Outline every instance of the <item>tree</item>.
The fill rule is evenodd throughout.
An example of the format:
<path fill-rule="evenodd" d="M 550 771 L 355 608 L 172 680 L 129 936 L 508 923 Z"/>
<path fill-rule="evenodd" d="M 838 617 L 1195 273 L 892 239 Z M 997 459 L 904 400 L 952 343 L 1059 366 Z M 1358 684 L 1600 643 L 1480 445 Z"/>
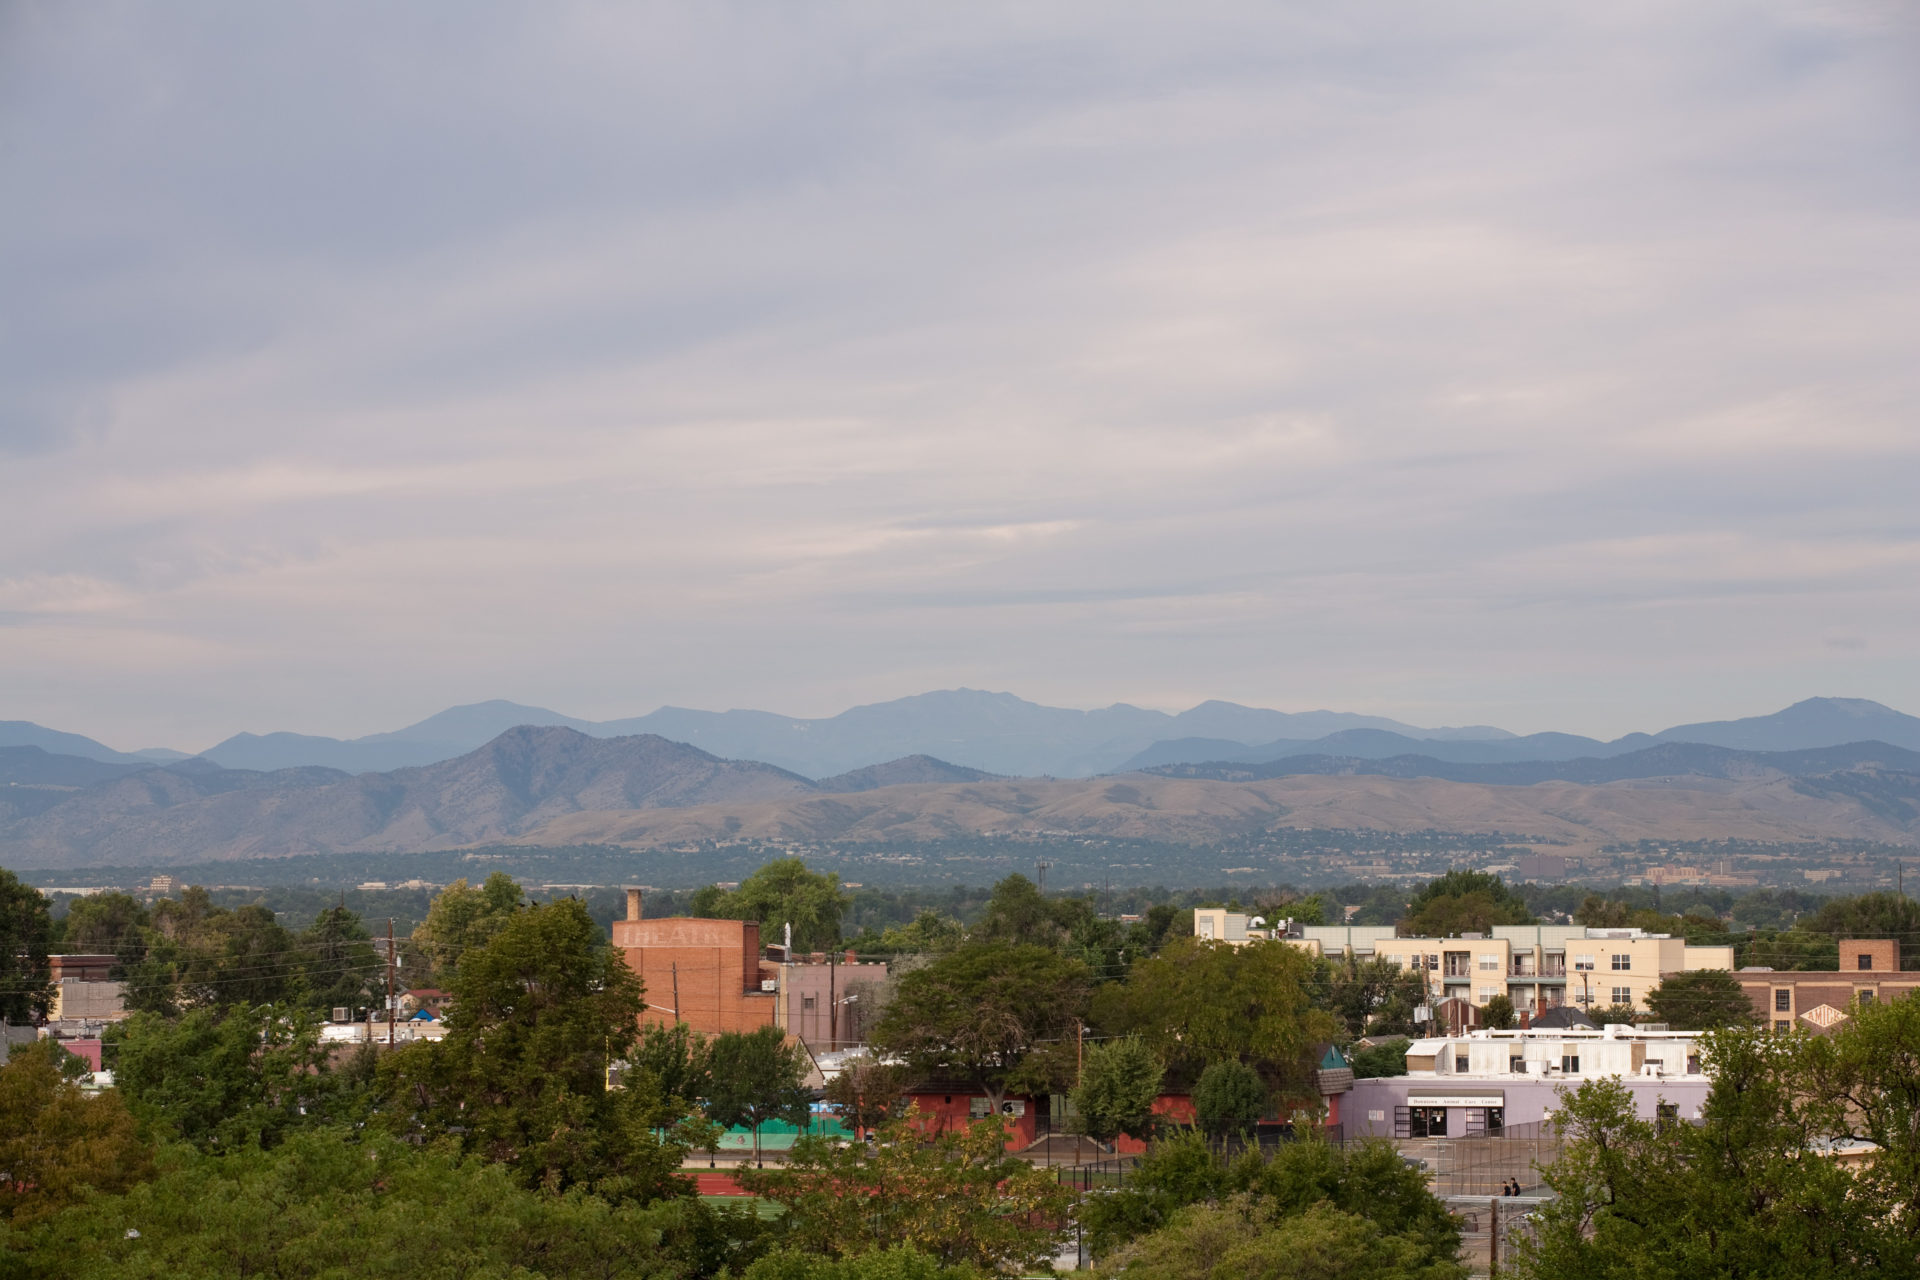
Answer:
<path fill-rule="evenodd" d="M 1857 896 L 1832 899 L 1820 907 L 1809 920 L 1800 921 L 1801 929 L 1835 938 L 1896 938 L 1903 941 L 1902 966 L 1908 969 L 1920 968 L 1920 910 L 1920 902 L 1896 893 L 1880 891 Z"/>
<path fill-rule="evenodd" d="M 678 1280 L 715 1273 L 760 1232 L 747 1213 L 719 1211 L 691 1198 L 644 1207 L 576 1192 L 558 1195 L 523 1188 L 507 1169 L 460 1157 L 441 1147 L 416 1147 L 383 1135 L 320 1130 L 299 1135 L 279 1148 L 210 1156 L 176 1148 L 154 1178 L 117 1194 L 98 1194 L 12 1234 L 0 1259 L 0 1269 L 17 1262 L 17 1274 L 89 1280 L 160 1280 L 164 1277 L 267 1276 L 298 1280 L 403 1272 L 427 1280 L 461 1277 L 592 1277 L 596 1280 Z"/>
<path fill-rule="evenodd" d="M 128 894 L 111 892 L 94 894 L 73 900 L 68 909 L 62 946 L 67 954 L 113 954 L 119 959 L 113 977 L 124 978 L 123 966 L 137 960 L 144 949 L 144 931 L 151 925 L 151 915 L 144 903 Z"/>
<path fill-rule="evenodd" d="M 758 921 L 763 945 L 781 942 L 786 924 L 792 924 L 794 945 L 799 952 L 832 949 L 841 943 L 841 919 L 850 900 L 834 873 L 812 873 L 800 858 L 784 858 L 766 863 L 728 893 L 710 885 L 695 895 L 692 913 L 701 917 Z"/>
<path fill-rule="evenodd" d="M 1535 1214 L 1533 1239 L 1520 1241 L 1520 1274 L 1582 1280 L 1637 1276 L 1721 1275 L 1759 1278 L 1915 1275 L 1920 1199 L 1920 1003 L 1901 1001 L 1860 1009 L 1829 1036 L 1774 1034 L 1754 1028 L 1711 1030 L 1700 1041 L 1711 1088 L 1697 1123 L 1673 1124 L 1638 1118 L 1632 1095 L 1618 1080 L 1589 1081 L 1568 1095 L 1555 1120 L 1565 1139 L 1562 1156 L 1543 1175 L 1558 1197 Z M 1870 1163 L 1855 1169 L 1826 1156 L 1836 1138 L 1879 1142 Z"/>
<path fill-rule="evenodd" d="M 1309 1073 L 1316 1059 L 1313 1049 L 1334 1038 L 1338 1026 L 1326 1012 L 1313 1007 L 1308 992 L 1316 962 L 1303 950 L 1275 940 L 1239 946 L 1188 938 L 1171 940 L 1158 955 L 1136 963 L 1126 981 L 1101 987 L 1094 1002 L 1095 1021 L 1108 1033 L 1136 1033 L 1152 1047 L 1177 1078 L 1192 1081 L 1209 1062 L 1232 1057 L 1261 1071 L 1274 1091 L 1303 1104 L 1318 1104 Z"/>
<path fill-rule="evenodd" d="M 1612 1004 L 1603 1006 L 1596 1006 L 1586 1011 L 1588 1017 L 1601 1027 L 1611 1024 L 1632 1025 L 1641 1017 L 1640 1013 L 1630 1004 Z"/>
<path fill-rule="evenodd" d="M 125 966 L 128 984 L 126 1008 L 171 1016 L 183 1009 L 237 1004 L 252 1007 L 288 1001 L 299 985 L 301 965 L 293 935 L 278 923 L 272 910 L 257 902 L 229 910 L 215 905 L 205 887 L 190 886 L 179 900 L 161 899 L 151 910 L 152 926 L 145 931 L 144 955 Z"/>
<path fill-rule="evenodd" d="M 39 891 L 19 880 L 12 872 L 0 868 L 0 1021 L 31 1022 L 46 1016 L 54 994 L 50 978 L 49 948 L 52 931 L 48 900 Z"/>
<path fill-rule="evenodd" d="M 690 1103 L 706 1095 L 709 1081 L 709 1060 L 708 1041 L 694 1033 L 686 1022 L 671 1025 L 651 1024 L 642 1027 L 627 1060 L 629 1071 L 646 1074 L 663 1097 Z"/>
<path fill-rule="evenodd" d="M 504 872 L 493 872 L 480 888 L 471 887 L 464 878 L 455 880 L 431 901 L 426 919 L 416 927 L 411 940 L 431 962 L 437 983 L 451 989 L 463 955 L 482 947 L 499 933 L 521 908 L 523 896 L 520 886 Z"/>
<path fill-rule="evenodd" d="M 1481 1010 L 1481 1018 L 1483 1026 L 1493 1029 L 1507 1029 L 1513 1027 L 1516 1021 L 1515 1009 L 1509 997 L 1503 994 L 1491 997 Z"/>
<path fill-rule="evenodd" d="M 1230 1162 L 1220 1159 L 1198 1134 L 1184 1134 L 1158 1143 L 1142 1160 L 1124 1186 L 1087 1202 L 1081 1212 L 1089 1243 L 1100 1258 L 1130 1241 L 1142 1241 L 1165 1229 L 1188 1207 L 1246 1197 L 1277 1222 L 1328 1208 L 1367 1219 L 1382 1232 L 1410 1244 L 1409 1264 L 1417 1268 L 1451 1266 L 1460 1248 L 1459 1223 L 1429 1188 L 1424 1174 L 1408 1165 L 1391 1143 L 1376 1138 L 1340 1147 L 1312 1138 L 1284 1144 L 1270 1155 L 1250 1150 Z M 1258 1267 L 1242 1274 L 1273 1276 L 1296 1274 L 1285 1269 Z M 1210 1275 L 1218 1272 L 1197 1269 L 1189 1274 Z M 1314 1265 L 1310 1258 L 1301 1258 L 1301 1267 Z"/>
<path fill-rule="evenodd" d="M 912 1105 L 905 1092 L 913 1082 L 914 1072 L 904 1064 L 892 1062 L 866 1055 L 857 1055 L 844 1060 L 841 1068 L 825 1086 L 824 1097 L 846 1124 L 850 1124 L 858 1136 L 903 1117 Z"/>
<path fill-rule="evenodd" d="M 1070 928 L 1055 903 L 1045 897 L 1031 880 L 1020 874 L 1013 874 L 996 883 L 981 920 L 972 931 L 972 936 L 980 940 L 1022 945 L 1058 947 L 1066 938 Z"/>
<path fill-rule="evenodd" d="M 1428 994 L 1425 975 L 1376 958 L 1361 963 L 1350 954 L 1341 962 L 1323 962 L 1324 971 L 1317 987 L 1324 995 L 1316 1002 L 1342 1021 L 1349 1036 L 1365 1036 L 1376 1030 L 1399 1031 L 1410 1029 L 1413 1009 L 1426 1003 Z"/>
<path fill-rule="evenodd" d="M 971 1265 L 989 1272 L 1043 1268 L 1055 1250 L 1055 1225 L 1069 1217 L 1073 1195 L 1047 1170 L 1036 1168 L 1005 1152 L 1006 1130 L 997 1116 L 938 1136 L 929 1142 L 904 1119 L 885 1125 L 872 1145 L 848 1145 L 809 1135 L 798 1140 L 785 1165 L 776 1169 L 744 1171 L 736 1175 L 743 1188 L 783 1207 L 784 1244 L 797 1252 L 839 1257 L 862 1256 L 904 1247 L 931 1255 L 945 1266 Z"/>
<path fill-rule="evenodd" d="M 1248 1134 L 1267 1112 L 1270 1102 L 1269 1089 L 1256 1070 L 1235 1059 L 1223 1059 L 1209 1065 L 1202 1073 L 1192 1092 L 1196 1123 L 1208 1135 L 1218 1138 L 1233 1134 Z"/>
<path fill-rule="evenodd" d="M 1367 1215 L 1344 1211 L 1322 1201 L 1297 1214 L 1284 1214 L 1274 1203 L 1243 1193 L 1217 1205 L 1205 1204 L 1185 1208 L 1167 1227 L 1136 1242 L 1115 1260 L 1121 1273 L 1133 1280 L 1241 1280 L 1251 1277 L 1291 1280 L 1464 1280 L 1467 1270 L 1454 1260 L 1432 1258 L 1417 1240 L 1389 1233 Z"/>
<path fill-rule="evenodd" d="M 760 1129 L 767 1122 L 781 1120 L 804 1132 L 810 1118 L 810 1095 L 803 1086 L 808 1060 L 798 1045 L 789 1045 L 782 1030 L 768 1025 L 749 1032 L 727 1032 L 715 1037 L 708 1048 L 708 1118 L 725 1127 L 744 1125 L 751 1129 L 755 1162 L 760 1162 Z"/>
<path fill-rule="evenodd" d="M 341 1006 L 357 1010 L 381 980 L 382 964 L 358 915 L 341 905 L 321 911 L 312 924 L 296 940 L 307 1000 L 317 1009 L 326 1010 Z"/>
<path fill-rule="evenodd" d="M 1722 1028 L 1755 1025 L 1759 1020 L 1749 997 L 1732 974 L 1723 970 L 1696 970 L 1667 974 L 1646 999 L 1654 1020 L 1666 1023 L 1673 1029 L 1704 1031 Z"/>
<path fill-rule="evenodd" d="M 1404 1038 L 1395 1038 L 1382 1043 L 1349 1049 L 1346 1055 L 1356 1078 L 1383 1078 L 1408 1075 L 1405 1058 L 1410 1041 Z"/>
<path fill-rule="evenodd" d="M 120 1192 L 151 1175 L 152 1151 L 137 1135 L 135 1122 L 113 1090 L 91 1096 L 81 1091 L 73 1077 L 81 1063 L 50 1039 L 16 1048 L 0 1071 L 0 1218 L 21 1226 L 95 1194 Z"/>
<path fill-rule="evenodd" d="M 895 994 L 873 1029 L 871 1040 L 878 1047 L 900 1055 L 921 1072 L 961 1078 L 984 1091 L 996 1113 L 1008 1091 L 1043 1092 L 1071 1079 L 1071 1040 L 1085 1008 L 1092 977 L 1085 965 L 1046 947 L 987 942 L 968 944 L 901 978 Z"/>
<path fill-rule="evenodd" d="M 833 1258 L 809 1251 L 786 1248 L 777 1250 L 753 1262 L 742 1274 L 742 1280 L 979 1280 L 980 1272 L 970 1265 L 952 1268 L 943 1266 L 937 1258 L 906 1245 L 898 1245 L 886 1250 L 844 1258 Z"/>
<path fill-rule="evenodd" d="M 1399 929 L 1404 937 L 1454 937 L 1466 932 L 1488 932 L 1495 926 L 1533 923 L 1533 916 L 1522 898 L 1508 887 L 1498 875 L 1469 870 L 1452 870 L 1428 883 L 1414 895 Z"/>
<path fill-rule="evenodd" d="M 1153 1107 L 1159 1097 L 1165 1069 L 1149 1047 L 1137 1037 L 1130 1036 L 1089 1047 L 1080 1081 L 1071 1096 L 1087 1135 L 1102 1143 L 1111 1143 L 1122 1134 L 1143 1140 L 1152 1136 L 1156 1127 Z"/>
<path fill-rule="evenodd" d="M 587 1185 L 614 1197 L 646 1200 L 689 1193 L 689 1184 L 676 1173 L 686 1145 L 665 1128 L 674 1122 L 660 1093 L 641 1082 L 621 1090 L 606 1088 L 612 1062 L 626 1058 L 636 1042 L 643 999 L 641 982 L 617 953 L 601 946 L 602 932 L 579 900 L 570 898 L 516 910 L 488 942 L 460 955 L 445 1038 L 401 1048 L 380 1062 L 380 1079 L 391 1101 L 385 1119 L 406 1135 L 455 1137 L 461 1149 L 510 1166 L 526 1185 L 555 1189 Z"/>
<path fill-rule="evenodd" d="M 351 1073 L 335 1072 L 312 1013 L 296 1006 L 254 1008 L 194 1008 L 174 1022 L 148 1012 L 136 1013 L 112 1030 L 116 1086 L 135 1115 L 151 1128 L 209 1152 L 275 1146 L 296 1128 L 353 1115 L 358 1106 Z"/>

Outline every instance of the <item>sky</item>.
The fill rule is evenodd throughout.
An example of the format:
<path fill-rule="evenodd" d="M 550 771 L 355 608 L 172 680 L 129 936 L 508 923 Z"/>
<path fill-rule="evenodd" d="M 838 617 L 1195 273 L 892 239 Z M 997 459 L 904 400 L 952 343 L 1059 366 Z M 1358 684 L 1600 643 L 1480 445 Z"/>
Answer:
<path fill-rule="evenodd" d="M 1606 735 L 1773 710 L 1807 695 L 1864 696 L 1920 713 L 1920 19 L 1903 3 L 964 4 L 69 3 L 0 1 L 0 711 L 122 746 L 199 749 L 240 730 L 356 735 L 398 727 L 452 704 L 502 696 L 600 720 L 671 705 L 815 715 L 933 688 L 987 687 L 1058 705 L 1183 707 L 1205 699 Z"/>

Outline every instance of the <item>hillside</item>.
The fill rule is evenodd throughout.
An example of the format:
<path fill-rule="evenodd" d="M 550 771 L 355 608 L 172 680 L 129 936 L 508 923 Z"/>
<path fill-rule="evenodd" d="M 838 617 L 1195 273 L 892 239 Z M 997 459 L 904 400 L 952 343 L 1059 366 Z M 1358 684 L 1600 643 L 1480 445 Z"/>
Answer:
<path fill-rule="evenodd" d="M 1857 839 L 1912 845 L 1920 829 L 1898 806 L 1920 798 L 1920 778 L 1904 774 L 1840 773 L 1829 781 L 1778 777 L 1740 781 L 1702 778 L 1641 779 L 1594 786 L 1567 782 L 1514 786 L 1371 775 L 1299 776 L 1240 782 L 1148 776 L 1070 781 L 1007 780 L 961 785 L 893 787 L 851 796 L 812 796 L 762 804 L 705 806 L 640 813 L 580 813 L 556 820 L 527 835 L 530 843 L 563 844 L 602 842 L 645 848 L 709 839 L 920 841 L 978 833 L 1103 836 L 1178 842 L 1206 842 L 1285 827 L 1384 831 L 1521 832 L 1577 850 L 1640 839 L 1798 841 Z"/>
<path fill-rule="evenodd" d="M 818 790 L 830 793 L 855 793 L 874 790 L 884 787 L 916 783 L 959 783 L 989 780 L 997 776 L 980 770 L 954 765 L 927 755 L 919 754 L 817 780 Z"/>
<path fill-rule="evenodd" d="M 1230 761 L 1162 766 L 1144 771 L 1167 777 L 1244 781 L 1312 774 L 1336 776 L 1362 774 L 1521 786 L 1548 781 L 1565 781 L 1592 784 L 1675 776 L 1727 779 L 1815 776 L 1865 768 L 1920 775 L 1920 753 L 1876 742 L 1785 752 L 1750 752 L 1693 743 L 1665 743 L 1616 756 L 1553 761 L 1497 763 L 1462 763 L 1425 754 L 1374 758 L 1320 754 L 1295 756 L 1258 764 L 1243 764 Z"/>
<path fill-rule="evenodd" d="M 360 849 L 387 850 L 447 848 L 517 836 L 564 815 L 585 810 L 643 811 L 655 806 L 754 802 L 812 793 L 814 783 L 767 765 L 721 760 L 695 748 L 651 736 L 596 740 L 566 728 L 522 728 L 509 731 L 469 755 L 430 766 L 355 776 L 321 768 L 261 772 L 221 769 L 203 761 L 147 769 L 70 794 L 47 810 L 0 823 L 0 860 L 16 865 L 79 866 L 113 862 L 155 864 L 195 859 L 267 856 Z"/>

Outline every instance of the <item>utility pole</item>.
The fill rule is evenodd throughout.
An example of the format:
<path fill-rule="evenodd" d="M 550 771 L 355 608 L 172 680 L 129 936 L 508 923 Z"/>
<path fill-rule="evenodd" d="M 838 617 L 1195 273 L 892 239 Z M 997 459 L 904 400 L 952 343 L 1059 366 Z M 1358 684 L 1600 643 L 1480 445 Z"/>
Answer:
<path fill-rule="evenodd" d="M 829 1016 L 830 1022 L 829 1053 L 837 1048 L 837 1034 L 838 1014 L 836 978 L 837 950 L 830 950 L 828 954 L 829 964 Z"/>
<path fill-rule="evenodd" d="M 673 1011 L 676 1024 L 681 1021 L 680 1002 L 677 975 L 677 961 L 671 963 L 672 986 L 673 992 Z"/>
<path fill-rule="evenodd" d="M 393 920 L 390 916 L 388 923 L 388 944 L 386 993 L 387 999 L 388 1047 L 392 1048 L 395 1043 L 395 1002 L 394 993 L 395 971 L 395 949 L 393 927 Z"/>

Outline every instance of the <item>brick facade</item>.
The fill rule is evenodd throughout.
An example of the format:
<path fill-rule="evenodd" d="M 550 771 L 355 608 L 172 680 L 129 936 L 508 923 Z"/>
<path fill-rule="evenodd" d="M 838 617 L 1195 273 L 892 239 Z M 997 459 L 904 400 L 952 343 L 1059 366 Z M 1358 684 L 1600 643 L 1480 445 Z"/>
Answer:
<path fill-rule="evenodd" d="M 628 916 L 612 925 L 612 942 L 645 985 L 644 1023 L 670 1025 L 677 1020 L 706 1035 L 752 1030 L 776 1024 L 777 992 L 762 989 L 763 982 L 778 985 L 778 967 L 762 962 L 758 922 L 681 918 L 642 919 L 640 890 L 629 890 Z"/>
<path fill-rule="evenodd" d="M 1735 975 L 1765 1025 L 1780 1031 L 1796 1027 L 1827 1032 L 1845 1017 L 1854 1001 L 1884 1001 L 1920 991 L 1920 972 L 1900 970 L 1900 945 L 1894 940 L 1841 939 L 1839 943 L 1840 969 L 1833 971 L 1743 970 Z"/>

